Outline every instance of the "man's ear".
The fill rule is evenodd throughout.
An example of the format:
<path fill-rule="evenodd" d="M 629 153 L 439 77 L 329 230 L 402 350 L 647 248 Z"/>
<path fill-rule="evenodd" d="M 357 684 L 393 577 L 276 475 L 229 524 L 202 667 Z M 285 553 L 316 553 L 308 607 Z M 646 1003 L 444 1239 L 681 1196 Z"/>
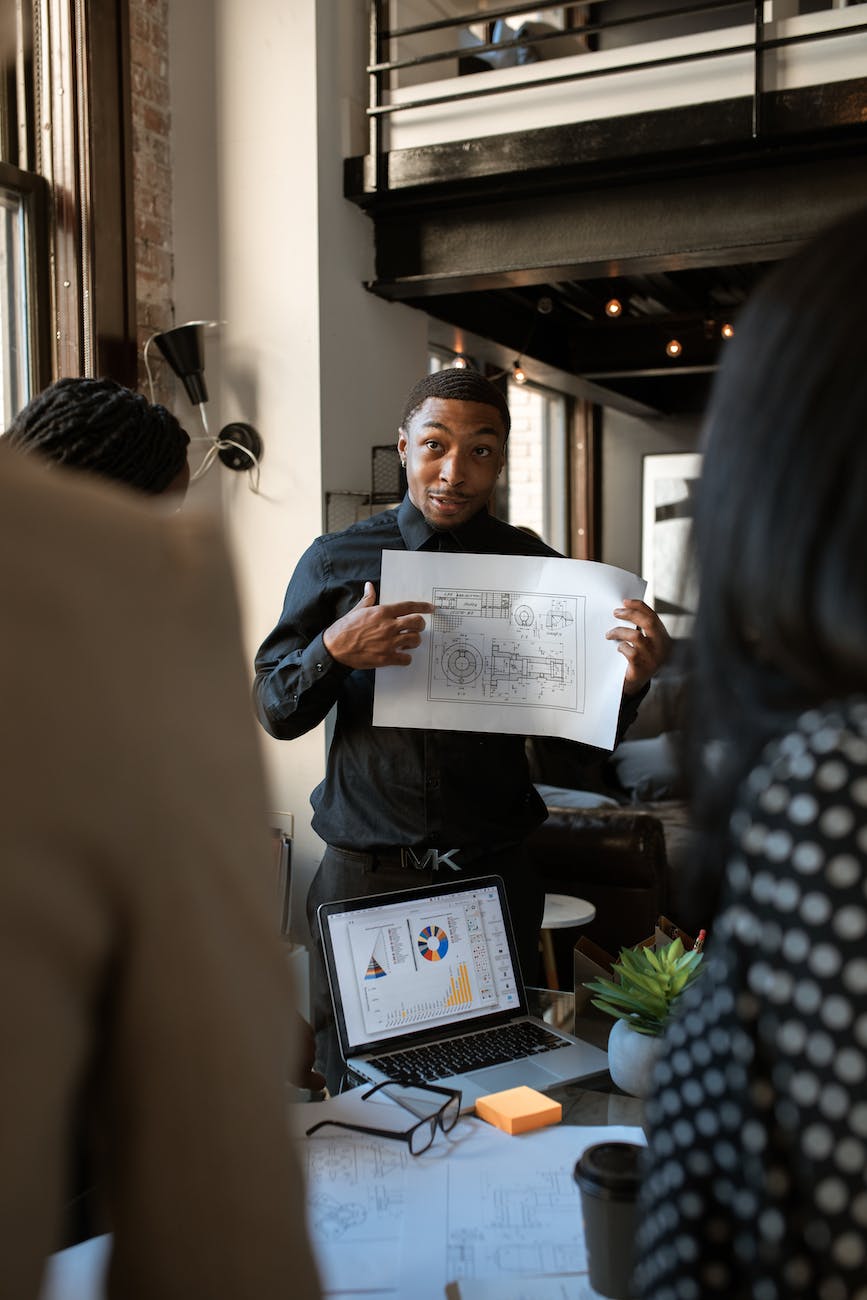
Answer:
<path fill-rule="evenodd" d="M 398 432 L 397 449 L 402 459 L 405 458 L 407 447 L 407 437 L 406 432 L 403 426 L 400 426 Z"/>

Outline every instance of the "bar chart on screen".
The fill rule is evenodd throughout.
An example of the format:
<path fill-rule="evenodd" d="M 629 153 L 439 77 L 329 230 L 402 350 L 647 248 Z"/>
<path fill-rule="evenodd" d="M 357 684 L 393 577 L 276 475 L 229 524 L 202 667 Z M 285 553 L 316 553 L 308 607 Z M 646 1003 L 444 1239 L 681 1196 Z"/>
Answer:
<path fill-rule="evenodd" d="M 450 977 L 450 991 L 445 1000 L 445 1006 L 457 1010 L 463 1010 L 469 1008 L 472 1004 L 472 993 L 466 962 L 461 962 L 458 967 L 457 979 L 453 973 Z"/>

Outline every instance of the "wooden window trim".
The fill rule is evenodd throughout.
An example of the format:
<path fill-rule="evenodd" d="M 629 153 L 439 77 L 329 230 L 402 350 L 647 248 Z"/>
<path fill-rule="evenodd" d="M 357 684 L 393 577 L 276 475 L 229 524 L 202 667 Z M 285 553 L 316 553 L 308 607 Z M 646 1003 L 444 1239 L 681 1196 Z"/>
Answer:
<path fill-rule="evenodd" d="M 574 401 L 571 420 L 570 455 L 570 510 L 571 556 L 577 559 L 595 559 L 597 555 L 596 466 L 596 449 L 598 438 L 598 426 L 595 407 L 589 401 Z"/>
<path fill-rule="evenodd" d="M 52 370 L 54 375 L 105 375 L 134 388 L 137 382 L 132 145 L 128 0 L 34 0 L 34 115 L 43 128 L 36 132 L 36 170 L 48 180 L 51 194 Z"/>

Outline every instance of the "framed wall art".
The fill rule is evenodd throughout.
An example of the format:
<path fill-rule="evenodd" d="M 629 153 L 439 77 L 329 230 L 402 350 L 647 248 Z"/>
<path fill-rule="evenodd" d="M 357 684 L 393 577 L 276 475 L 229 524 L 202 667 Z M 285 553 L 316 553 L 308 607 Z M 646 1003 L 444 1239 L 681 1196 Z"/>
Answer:
<path fill-rule="evenodd" d="M 689 563 L 691 531 L 695 490 L 701 471 L 702 456 L 697 453 L 645 454 L 643 461 L 642 546 L 642 574 L 648 582 L 646 600 L 655 608 L 672 638 L 685 638 L 691 635 L 697 597 L 697 588 Z"/>

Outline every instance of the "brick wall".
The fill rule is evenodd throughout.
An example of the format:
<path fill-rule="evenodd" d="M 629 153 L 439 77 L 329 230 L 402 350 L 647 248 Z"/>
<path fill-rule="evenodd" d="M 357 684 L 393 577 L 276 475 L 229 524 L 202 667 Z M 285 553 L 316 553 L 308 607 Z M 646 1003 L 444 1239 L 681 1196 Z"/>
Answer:
<path fill-rule="evenodd" d="M 168 0 L 129 0 L 136 267 L 136 286 L 140 390 L 147 393 L 147 380 L 142 358 L 144 343 L 153 333 L 173 326 L 173 283 L 171 117 L 168 75 Z M 170 405 L 174 399 L 177 381 L 152 345 L 147 354 L 154 380 L 156 399 Z"/>

